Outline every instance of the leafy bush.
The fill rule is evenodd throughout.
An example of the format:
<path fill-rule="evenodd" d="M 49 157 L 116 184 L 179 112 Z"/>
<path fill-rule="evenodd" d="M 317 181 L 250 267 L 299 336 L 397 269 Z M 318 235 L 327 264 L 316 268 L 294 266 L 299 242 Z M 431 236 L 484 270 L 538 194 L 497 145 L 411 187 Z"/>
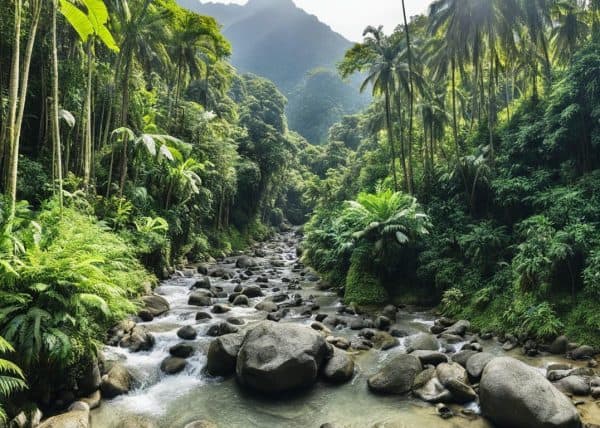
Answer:
<path fill-rule="evenodd" d="M 354 303 L 360 305 L 383 304 L 389 300 L 388 294 L 377 275 L 369 269 L 368 253 L 357 250 L 352 255 L 349 270 L 346 277 L 344 301 L 348 304 Z"/>
<path fill-rule="evenodd" d="M 0 402 L 0 423 L 5 422 L 7 416 L 1 404 L 14 392 L 25 389 L 26 385 L 24 381 L 24 375 L 20 368 L 10 361 L 0 358 L 0 398 L 2 399 Z M 0 355 L 14 352 L 14 350 L 8 342 L 0 336 Z"/>

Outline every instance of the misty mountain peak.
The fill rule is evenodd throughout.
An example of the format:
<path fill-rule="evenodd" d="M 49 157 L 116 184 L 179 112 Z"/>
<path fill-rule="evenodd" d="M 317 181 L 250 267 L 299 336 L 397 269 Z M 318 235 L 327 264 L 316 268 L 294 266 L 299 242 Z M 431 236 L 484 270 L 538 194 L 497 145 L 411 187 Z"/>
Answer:
<path fill-rule="evenodd" d="M 248 0 L 246 7 L 256 9 L 262 9 L 283 8 L 297 8 L 293 0 Z"/>

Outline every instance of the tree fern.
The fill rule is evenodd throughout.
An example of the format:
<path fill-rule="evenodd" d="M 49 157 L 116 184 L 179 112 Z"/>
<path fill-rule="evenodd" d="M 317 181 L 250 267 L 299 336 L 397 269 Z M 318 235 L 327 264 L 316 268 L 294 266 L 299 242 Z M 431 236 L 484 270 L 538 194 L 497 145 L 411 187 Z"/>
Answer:
<path fill-rule="evenodd" d="M 2 398 L 2 402 L 13 393 L 28 388 L 24 380 L 24 375 L 20 368 L 10 361 L 0 358 L 0 398 Z M 15 352 L 10 343 L 0 336 L 0 354 Z M 1 403 L 0 405 L 0 422 L 5 421 L 6 419 L 6 414 Z"/>

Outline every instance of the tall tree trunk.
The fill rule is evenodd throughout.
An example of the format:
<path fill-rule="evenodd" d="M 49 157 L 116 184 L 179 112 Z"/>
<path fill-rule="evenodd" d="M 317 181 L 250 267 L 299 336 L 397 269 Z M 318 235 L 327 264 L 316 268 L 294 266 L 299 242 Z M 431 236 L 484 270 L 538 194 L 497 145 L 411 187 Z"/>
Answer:
<path fill-rule="evenodd" d="M 15 127 L 17 146 L 20 140 L 22 124 L 24 116 L 28 86 L 31 60 L 36 38 L 38 25 L 40 20 L 41 11 L 42 7 L 41 0 L 38 0 L 30 2 L 31 6 L 32 18 L 28 40 L 23 61 L 22 72 L 22 76 L 20 85 L 19 106 L 19 110 Z"/>
<path fill-rule="evenodd" d="M 52 21 L 52 67 L 53 71 L 52 76 L 52 136 L 54 151 L 56 158 L 55 166 L 56 170 L 56 178 L 58 182 L 58 193 L 59 203 L 61 214 L 63 209 L 63 194 L 62 171 L 61 146 L 60 137 L 59 110 L 59 85 L 58 64 L 57 41 L 57 20 L 58 0 L 53 0 Z"/>
<path fill-rule="evenodd" d="M 494 68 L 495 50 L 493 37 L 492 35 L 493 29 L 490 28 L 489 42 L 490 58 L 490 64 L 488 88 L 488 127 L 489 135 L 490 157 L 493 166 L 495 158 L 494 138 L 493 131 L 494 133 L 495 113 L 495 97 L 494 74 Z"/>
<path fill-rule="evenodd" d="M 122 111 L 121 118 L 122 126 L 127 126 L 128 119 L 129 99 L 129 83 L 131 68 L 131 58 L 127 56 L 125 64 L 123 80 L 122 97 Z M 121 160 L 121 173 L 119 189 L 119 197 L 122 197 L 126 183 L 128 163 L 128 143 L 126 134 L 124 132 L 123 141 L 123 148 Z"/>
<path fill-rule="evenodd" d="M 399 123 L 399 133 L 400 153 L 400 157 L 403 175 L 403 190 L 408 190 L 407 186 L 409 181 L 408 176 L 404 135 L 404 126 L 403 113 L 401 103 L 400 95 L 399 91 L 396 91 L 396 96 L 394 97 L 398 113 Z"/>
<path fill-rule="evenodd" d="M 22 0 L 14 0 L 14 39 L 9 90 L 9 103 L 7 133 L 7 141 L 8 167 L 7 184 L 6 188 L 10 206 L 10 218 L 14 217 L 16 205 L 18 158 L 19 147 L 18 146 L 16 124 L 18 102 L 20 67 L 20 38 L 22 18 Z"/>
<path fill-rule="evenodd" d="M 396 171 L 396 150 L 394 142 L 392 125 L 391 122 L 390 89 L 389 91 L 389 86 L 386 85 L 385 92 L 385 107 L 386 123 L 388 143 L 390 147 L 391 155 L 392 155 L 391 166 L 393 177 L 394 190 L 397 191 L 399 190 Z"/>
<path fill-rule="evenodd" d="M 85 126 L 84 133 L 83 158 L 83 184 L 85 193 L 89 192 L 91 172 L 92 148 L 92 116 L 91 112 L 92 98 L 92 85 L 93 63 L 92 53 L 93 49 L 93 38 L 89 38 L 87 46 L 87 78 L 86 87 L 85 110 Z"/>
<path fill-rule="evenodd" d="M 408 190 L 410 194 L 414 194 L 413 158 L 412 153 L 412 148 L 414 105 L 413 69 L 411 45 L 410 35 L 405 6 L 405 0 L 402 1 L 403 14 L 408 57 L 409 79 L 409 122 L 408 145 Z"/>

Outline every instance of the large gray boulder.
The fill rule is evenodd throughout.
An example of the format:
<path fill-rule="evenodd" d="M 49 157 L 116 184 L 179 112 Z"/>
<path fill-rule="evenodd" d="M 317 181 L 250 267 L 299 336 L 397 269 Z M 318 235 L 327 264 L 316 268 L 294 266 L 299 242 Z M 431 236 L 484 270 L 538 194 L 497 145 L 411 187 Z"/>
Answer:
<path fill-rule="evenodd" d="M 297 325 L 277 323 L 265 320 L 249 330 L 239 351 L 236 366 L 236 374 L 239 383 L 244 386 L 265 393 L 278 393 L 308 387 L 313 385 L 324 362 L 331 357 L 332 351 L 330 347 L 319 333 L 311 329 Z"/>
<path fill-rule="evenodd" d="M 408 337 L 408 343 L 409 347 L 413 350 L 423 350 L 438 351 L 440 347 L 438 340 L 433 335 L 426 333 L 421 333 L 414 336 Z"/>
<path fill-rule="evenodd" d="M 207 364 L 206 368 L 209 374 L 216 376 L 226 376 L 235 373 L 237 358 L 238 353 L 245 336 L 242 332 L 235 334 L 230 334 L 219 337 L 211 342 L 207 356 Z"/>
<path fill-rule="evenodd" d="M 108 398 L 112 398 L 116 396 L 128 393 L 131 387 L 132 379 L 126 368 L 119 363 L 115 363 L 109 371 L 109 372 L 102 377 L 102 382 L 100 387 L 103 397 Z"/>
<path fill-rule="evenodd" d="M 150 312 L 154 317 L 161 315 L 167 312 L 170 308 L 169 304 L 167 300 L 161 296 L 155 294 L 151 295 L 142 297 L 142 301 L 144 305 L 146 310 Z"/>
<path fill-rule="evenodd" d="M 464 336 L 470 327 L 470 322 L 465 320 L 459 320 L 448 328 L 446 329 L 444 333 L 453 335 Z"/>
<path fill-rule="evenodd" d="M 581 422 L 577 411 L 569 399 L 556 388 L 534 368 L 510 357 L 500 357 L 492 360 L 487 364 L 483 372 L 480 384 L 480 403 L 483 414 L 494 424 L 501 427 L 524 428 L 581 428 Z"/>
<path fill-rule="evenodd" d="M 377 373 L 368 379 L 368 385 L 371 390 L 375 392 L 393 394 L 403 394 L 408 392 L 412 389 L 415 378 L 422 370 L 421 362 L 416 356 L 405 354 L 400 354 L 387 361 L 385 364 Z"/>

